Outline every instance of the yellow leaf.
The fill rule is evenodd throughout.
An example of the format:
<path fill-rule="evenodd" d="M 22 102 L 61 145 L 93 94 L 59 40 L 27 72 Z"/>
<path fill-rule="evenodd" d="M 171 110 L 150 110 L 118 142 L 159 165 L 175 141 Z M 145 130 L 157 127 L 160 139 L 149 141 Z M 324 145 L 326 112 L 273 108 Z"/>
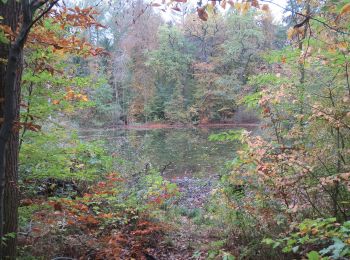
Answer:
<path fill-rule="evenodd" d="M 292 27 L 290 28 L 289 29 L 287 33 L 287 35 L 288 39 L 292 39 L 294 36 L 298 34 L 298 30 Z"/>
<path fill-rule="evenodd" d="M 348 47 L 348 43 L 346 42 L 341 42 L 337 44 L 338 49 L 341 51 L 347 51 Z"/>
<path fill-rule="evenodd" d="M 330 47 L 329 45 L 328 51 L 333 54 L 335 54 L 337 50 L 336 46 L 335 45 L 331 45 Z"/>
<path fill-rule="evenodd" d="M 242 5 L 242 4 L 238 2 L 239 3 L 235 3 L 234 6 L 238 11 L 241 11 Z"/>
<path fill-rule="evenodd" d="M 82 101 L 87 102 L 88 101 L 88 97 L 86 95 L 82 95 L 81 100 Z"/>
<path fill-rule="evenodd" d="M 243 2 L 242 8 L 242 12 L 243 14 L 247 13 L 250 8 L 250 3 L 249 2 L 245 2 L 244 4 Z"/>
<path fill-rule="evenodd" d="M 287 59 L 286 59 L 285 55 L 284 57 L 283 55 L 281 60 L 283 64 L 285 64 Z"/>

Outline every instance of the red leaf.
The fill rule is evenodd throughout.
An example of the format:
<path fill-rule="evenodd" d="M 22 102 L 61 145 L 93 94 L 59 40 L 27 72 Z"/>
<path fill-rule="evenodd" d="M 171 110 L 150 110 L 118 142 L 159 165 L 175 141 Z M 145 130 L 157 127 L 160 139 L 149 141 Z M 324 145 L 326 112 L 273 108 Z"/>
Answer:
<path fill-rule="evenodd" d="M 55 202 L 53 205 L 54 209 L 57 211 L 62 211 L 63 209 L 62 204 L 58 202 Z"/>
<path fill-rule="evenodd" d="M 197 8 L 197 12 L 200 19 L 204 21 L 207 21 L 208 17 L 208 13 L 204 10 L 206 9 L 202 7 L 203 8 Z"/>
<path fill-rule="evenodd" d="M 21 199 L 20 205 L 23 206 L 28 206 L 33 204 L 33 201 L 30 199 L 23 199 L 22 201 Z"/>
<path fill-rule="evenodd" d="M 35 227 L 31 229 L 33 230 L 32 231 L 36 233 L 42 232 L 41 231 L 41 229 Z"/>

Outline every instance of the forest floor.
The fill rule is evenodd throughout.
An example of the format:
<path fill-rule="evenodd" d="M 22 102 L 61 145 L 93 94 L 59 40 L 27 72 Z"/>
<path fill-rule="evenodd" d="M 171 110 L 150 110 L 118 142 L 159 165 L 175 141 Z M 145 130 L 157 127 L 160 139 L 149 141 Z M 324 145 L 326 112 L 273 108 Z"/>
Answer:
<path fill-rule="evenodd" d="M 177 204 L 188 209 L 195 209 L 204 207 L 210 196 L 210 194 L 213 188 L 213 184 L 218 180 L 218 176 L 211 176 L 208 180 L 204 180 L 199 178 L 183 177 L 171 181 L 176 183 L 178 187 L 181 194 L 181 198 L 179 200 Z"/>
<path fill-rule="evenodd" d="M 157 259 L 181 260 L 194 259 L 200 260 L 208 258 L 206 253 L 210 248 L 211 243 L 220 239 L 217 235 L 219 233 L 208 227 L 204 228 L 196 219 L 196 212 L 200 211 L 205 212 L 205 206 L 209 199 L 214 185 L 218 178 L 218 176 L 214 176 L 208 180 L 204 181 L 201 179 L 185 177 L 171 181 L 176 183 L 182 195 L 176 206 L 186 209 L 188 212 L 179 216 L 174 224 L 174 230 L 168 234 L 164 240 L 160 242 L 151 254 Z"/>
<path fill-rule="evenodd" d="M 214 176 L 206 180 L 189 177 L 182 177 L 170 180 L 177 185 L 181 194 L 175 205 L 180 211 L 168 219 L 164 226 L 169 227 L 161 237 L 150 247 L 148 247 L 144 253 L 145 258 L 137 258 L 135 259 L 180 260 L 194 259 L 198 260 L 207 259 L 207 252 L 211 249 L 210 245 L 221 238 L 218 236 L 219 232 L 208 226 L 201 224 L 202 215 L 198 214 L 199 210 L 203 214 L 213 188 L 219 176 Z M 95 230 L 93 225 L 85 227 L 77 222 L 77 230 L 82 230 L 77 233 L 67 233 L 61 237 L 54 233 L 50 233 L 51 225 L 58 220 L 68 229 L 71 221 L 69 217 L 67 221 L 60 220 L 62 215 L 66 219 L 66 212 L 65 209 L 73 205 L 73 207 L 82 207 L 79 198 L 76 205 L 74 199 L 66 205 L 60 203 L 68 202 L 68 199 L 57 202 L 52 202 L 55 209 L 54 214 L 47 207 L 35 213 L 36 217 L 29 227 L 31 231 L 26 234 L 22 232 L 20 238 L 23 244 L 21 245 L 23 249 L 32 247 L 31 243 L 35 242 L 40 245 L 39 248 L 48 248 L 53 245 L 51 240 L 60 239 L 63 241 L 60 245 L 60 252 L 64 255 L 75 255 L 76 252 L 97 252 L 102 235 L 112 228 L 104 227 L 99 231 Z M 128 228 L 120 230 L 121 234 L 127 238 L 132 236 L 132 232 L 122 234 Z M 44 205 L 47 201 L 43 199 L 40 201 L 34 201 L 38 205 Z M 82 212 L 81 219 L 85 213 L 87 217 L 95 216 L 89 212 Z M 31 252 L 35 255 L 43 253 L 42 251 L 36 252 L 34 245 Z M 129 243 L 124 250 L 131 250 Z M 87 241 L 95 241 L 92 246 Z M 136 241 L 130 240 L 131 245 Z M 81 202 L 87 203 L 82 198 Z M 82 259 L 94 259 L 84 257 Z M 35 203 L 30 200 L 30 204 Z M 67 216 L 72 215 L 72 211 Z M 105 259 L 115 259 L 106 257 Z M 70 244 L 74 245 L 72 249 Z"/>
<path fill-rule="evenodd" d="M 207 259 L 207 252 L 211 243 L 219 239 L 219 238 L 213 234 L 217 234 L 217 232 L 213 232 L 209 228 L 205 229 L 201 228 L 196 224 L 190 218 L 186 216 L 182 216 L 181 223 L 176 229 L 175 231 L 167 235 L 166 239 L 160 242 L 157 248 L 155 248 L 153 252 L 151 250 L 150 254 L 156 259 L 163 260 L 185 260 L 192 259 L 201 260 Z"/>

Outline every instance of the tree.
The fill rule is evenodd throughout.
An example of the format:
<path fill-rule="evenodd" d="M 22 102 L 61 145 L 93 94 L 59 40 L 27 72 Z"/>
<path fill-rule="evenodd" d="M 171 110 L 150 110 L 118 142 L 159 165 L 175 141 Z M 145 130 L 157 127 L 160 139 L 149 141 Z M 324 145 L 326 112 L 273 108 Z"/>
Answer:
<path fill-rule="evenodd" d="M 254 17 L 254 12 L 250 12 L 245 14 L 241 14 L 236 12 L 237 13 L 230 13 L 227 18 L 228 38 L 223 45 L 224 52 L 223 57 L 223 62 L 221 66 L 222 70 L 227 74 L 229 78 L 233 78 L 233 81 L 238 80 L 241 85 L 245 85 L 252 71 L 253 64 L 256 64 L 259 59 L 260 54 L 264 48 L 265 36 L 262 29 L 259 25 L 259 20 Z"/>
<path fill-rule="evenodd" d="M 21 79 L 23 67 L 23 52 L 25 44 L 28 38 L 31 43 L 40 43 L 47 46 L 51 46 L 56 50 L 60 50 L 64 49 L 68 52 L 91 53 L 94 55 L 100 54 L 101 49 L 94 49 L 87 43 L 83 40 L 79 40 L 73 35 L 68 38 L 62 35 L 59 37 L 53 32 L 43 30 L 44 26 L 41 28 L 35 27 L 43 17 L 51 17 L 60 23 L 62 28 L 69 26 L 78 26 L 85 28 L 98 25 L 93 18 L 94 13 L 92 8 L 80 9 L 81 8 L 69 9 L 63 7 L 52 12 L 53 7 L 58 3 L 58 0 L 36 1 L 21 0 L 21 1 L 12 0 L 0 3 L 1 16 L 4 18 L 1 27 L 1 62 L 0 66 L 2 75 L 1 86 L 2 104 L 1 111 L 3 117 L 0 132 L 0 234 L 1 239 L 6 239 L 6 246 L 2 249 L 3 243 L 0 244 L 0 258 L 7 257 L 11 259 L 15 258 L 16 252 L 16 241 L 15 237 L 17 229 L 17 212 L 19 196 L 19 189 L 17 184 L 18 178 L 18 161 L 19 129 L 28 127 L 33 122 L 20 122 L 19 114 L 20 108 L 20 99 Z M 53 73 L 52 68 L 44 66 L 43 70 L 48 70 Z M 74 92 L 70 92 L 70 98 L 75 97 Z M 68 15 L 71 19 L 66 19 Z"/>
<path fill-rule="evenodd" d="M 22 61 L 23 55 L 23 49 L 29 32 L 33 25 L 43 17 L 58 1 L 34 1 L 30 2 L 26 0 L 20 2 L 13 0 L 4 3 L 0 3 L 0 13 L 4 19 L 3 23 L 11 28 L 14 33 L 18 29 L 18 33 L 11 42 L 1 43 L 1 50 L 4 50 L 1 54 L 2 61 L 1 66 L 2 77 L 0 94 L 3 99 L 1 111 L 3 120 L 0 131 L 0 237 L 2 238 L 7 234 L 12 234 L 16 232 L 17 228 L 17 211 L 19 196 L 17 183 L 18 173 L 18 149 L 19 137 L 18 133 L 12 131 L 16 121 L 18 121 L 20 101 L 20 87 L 21 75 L 23 67 Z M 0 258 L 5 257 L 14 258 L 16 253 L 16 239 L 12 238 L 8 240 L 4 250 L 2 250 L 2 243 L 0 243 Z M 34 15 L 39 8 L 43 8 L 35 18 Z M 20 16 L 22 16 L 21 25 L 20 25 Z"/>
<path fill-rule="evenodd" d="M 157 44 L 157 31 L 162 22 L 160 16 L 154 13 L 152 9 L 147 9 L 144 3 L 140 1 L 136 1 L 137 3 L 134 8 L 134 12 L 140 12 L 140 10 L 145 10 L 143 16 L 137 19 L 123 39 L 121 39 L 121 48 L 125 51 L 129 58 L 128 69 L 129 79 L 125 85 L 129 88 L 128 103 L 129 107 L 125 109 L 129 115 L 131 120 L 148 121 L 147 105 L 155 93 L 154 82 L 154 73 L 150 67 L 146 66 L 147 58 L 147 52 L 148 52 L 156 48 Z"/>
<path fill-rule="evenodd" d="M 18 171 L 18 148 L 19 136 L 15 133 L 11 133 L 7 142 L 7 147 L 6 152 L 2 151 L 3 152 L 2 156 L 5 156 L 3 164 L 5 164 L 2 169 L 3 172 L 0 179 L 0 238 L 1 240 L 4 234 L 15 234 L 17 230 L 17 211 L 19 200 L 19 193 L 17 185 Z M 11 1 L 6 4 L 0 1 L 0 16 L 3 17 L 3 24 L 9 26 L 14 31 L 16 31 L 18 24 L 21 7 L 21 4 L 16 1 Z M 2 119 L 4 117 L 4 110 L 5 93 L 6 79 L 4 76 L 6 73 L 6 64 L 4 61 L 8 61 L 9 51 L 9 44 L 3 40 L 0 44 L 0 58 L 2 61 L 0 64 L 0 71 L 1 75 L 0 80 L 0 97 L 2 101 L 0 114 Z M 14 257 L 16 250 L 15 238 L 12 236 L 7 236 L 6 247 L 4 248 L 0 247 L 0 258 L 5 256 Z M 14 82 L 15 88 L 13 89 L 17 104 L 19 96 L 21 68 L 18 68 L 18 74 Z M 18 117 L 19 110 L 14 111 L 16 117 Z M 0 245 L 2 243 L 0 239 Z"/>
<path fill-rule="evenodd" d="M 155 95 L 153 100 L 154 104 L 152 106 L 152 100 L 150 107 L 156 109 L 156 114 L 150 111 L 153 116 L 159 116 L 164 115 L 164 118 L 158 118 L 161 119 L 167 119 L 173 121 L 184 121 L 186 117 L 185 112 L 189 102 L 185 100 L 191 98 L 188 94 L 186 98 L 185 93 L 190 94 L 191 80 L 190 68 L 192 60 L 190 49 L 190 44 L 185 38 L 182 31 L 171 25 L 165 25 L 160 28 L 158 33 L 159 41 L 159 47 L 156 49 L 149 52 L 149 59 L 147 63 L 152 69 L 154 71 L 156 78 L 155 86 L 156 90 Z M 157 111 L 160 107 L 164 107 L 164 111 Z"/>

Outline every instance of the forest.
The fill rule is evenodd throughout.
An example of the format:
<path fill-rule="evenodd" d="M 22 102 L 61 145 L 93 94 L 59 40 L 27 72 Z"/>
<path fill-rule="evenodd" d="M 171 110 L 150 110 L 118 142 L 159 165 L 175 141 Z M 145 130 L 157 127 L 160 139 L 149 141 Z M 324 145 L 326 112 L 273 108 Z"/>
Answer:
<path fill-rule="evenodd" d="M 14 0 L 0 0 L 0 259 L 49 260 L 71 260 L 75 259 L 198 260 L 276 259 L 343 260 L 350 258 L 350 0 Z"/>

